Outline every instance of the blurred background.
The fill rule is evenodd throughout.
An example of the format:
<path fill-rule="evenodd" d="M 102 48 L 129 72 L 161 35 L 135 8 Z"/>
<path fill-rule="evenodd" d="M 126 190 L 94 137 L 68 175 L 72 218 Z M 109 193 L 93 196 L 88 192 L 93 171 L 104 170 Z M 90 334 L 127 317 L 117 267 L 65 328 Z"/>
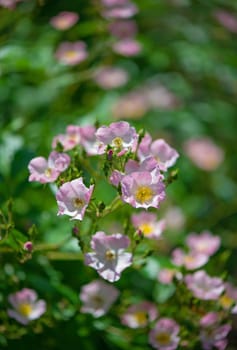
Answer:
<path fill-rule="evenodd" d="M 237 2 L 232 0 L 135 0 L 123 11 L 114 11 L 113 0 L 51 0 L 27 1 L 0 0 L 0 202 L 4 213 L 8 199 L 13 199 L 13 213 L 15 225 L 20 232 L 26 232 L 33 224 L 37 225 L 39 242 L 55 243 L 61 241 L 72 227 L 67 218 L 56 218 L 57 206 L 51 188 L 28 182 L 28 163 L 35 156 L 49 157 L 53 136 L 64 133 L 68 125 L 105 124 L 120 120 L 128 120 L 137 130 L 146 129 L 154 138 L 163 138 L 180 153 L 180 157 L 177 163 L 178 178 L 168 189 L 167 199 L 160 209 L 160 216 L 167 219 L 168 246 L 172 247 L 182 242 L 188 233 L 208 230 L 221 237 L 223 249 L 222 260 L 231 280 L 236 284 L 237 220 L 237 163 L 236 150 L 237 110 Z M 29 261 L 23 266 L 14 267 L 15 257 L 3 255 L 0 259 L 4 265 L 3 281 L 9 284 L 1 287 L 2 296 L 16 281 L 12 278 L 13 274 L 20 285 L 26 283 L 52 298 L 57 294 L 66 297 L 73 303 L 78 294 L 73 291 L 90 279 L 85 271 L 80 276 L 81 262 L 56 260 L 50 261 L 40 256 L 37 262 Z M 59 322 L 58 329 L 51 327 L 44 339 L 44 349 L 61 349 L 66 343 L 75 346 L 79 334 L 83 349 L 93 349 L 93 343 L 89 338 L 83 315 L 78 322 L 70 319 L 74 309 L 68 304 L 62 317 L 60 302 L 53 311 Z M 109 342 L 100 335 L 100 329 L 107 326 L 98 321 L 93 330 L 99 346 L 106 348 L 127 348 L 113 334 Z M 56 16 L 64 11 L 71 11 L 79 16 L 72 25 L 55 20 Z M 9 349 L 28 349 L 22 340 L 11 340 Z M 38 335 L 28 335 L 28 340 L 42 341 Z M 77 276 L 71 269 L 72 265 L 79 269 Z M 64 330 L 64 338 L 60 339 L 60 329 Z M 141 292 L 148 293 L 149 285 Z M 64 282 L 71 287 L 63 289 Z M 127 283 L 120 281 L 121 288 Z M 236 349 L 234 344 L 227 349 Z"/>

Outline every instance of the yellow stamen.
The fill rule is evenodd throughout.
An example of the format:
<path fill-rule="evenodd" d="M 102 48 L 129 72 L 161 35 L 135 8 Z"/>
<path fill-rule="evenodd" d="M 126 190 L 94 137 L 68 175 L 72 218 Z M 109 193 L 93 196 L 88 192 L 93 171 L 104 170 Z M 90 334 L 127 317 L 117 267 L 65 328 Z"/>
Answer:
<path fill-rule="evenodd" d="M 113 139 L 112 144 L 115 148 L 121 149 L 123 144 L 123 140 L 119 137 L 117 137 Z"/>
<path fill-rule="evenodd" d="M 93 296 L 92 300 L 95 307 L 99 308 L 102 304 L 103 306 L 104 301 L 100 296 L 96 295 L 94 296 Z"/>
<path fill-rule="evenodd" d="M 80 208 L 84 205 L 84 202 L 81 198 L 77 197 L 79 198 L 75 198 L 74 197 L 73 202 L 74 207 L 79 209 Z"/>
<path fill-rule="evenodd" d="M 76 52 L 78 51 L 71 50 L 66 52 L 65 51 L 64 55 L 66 58 L 71 59 L 77 58 L 78 53 Z"/>
<path fill-rule="evenodd" d="M 191 263 L 195 261 L 195 258 L 194 257 L 190 255 L 186 255 L 184 258 L 185 263 L 188 263 L 186 264 Z"/>
<path fill-rule="evenodd" d="M 150 201 L 153 195 L 153 192 L 150 187 L 145 186 L 140 186 L 136 192 L 135 197 L 137 201 L 138 202 L 142 204 L 146 202 Z"/>
<path fill-rule="evenodd" d="M 147 223 L 145 223 L 141 225 L 140 224 L 139 228 L 142 232 L 144 235 L 148 235 L 152 233 L 153 230 L 151 225 Z"/>
<path fill-rule="evenodd" d="M 234 301 L 232 298 L 231 298 L 226 294 L 224 294 L 224 295 L 220 297 L 219 301 L 222 307 L 226 309 L 229 309 L 232 305 Z"/>
<path fill-rule="evenodd" d="M 142 326 L 147 324 L 147 316 L 146 312 L 142 311 L 137 311 L 139 312 L 134 313 L 134 317 L 137 323 L 141 326 Z"/>
<path fill-rule="evenodd" d="M 157 342 L 161 345 L 168 345 L 170 342 L 170 334 L 166 333 L 167 332 L 164 332 L 157 334 L 156 337 Z"/>
<path fill-rule="evenodd" d="M 115 258 L 115 252 L 111 250 L 107 250 L 105 254 L 106 259 L 109 260 L 114 260 Z"/>
<path fill-rule="evenodd" d="M 31 305 L 27 303 L 23 303 L 19 305 L 18 310 L 19 312 L 22 316 L 27 317 L 31 314 L 32 310 L 32 305 Z"/>
<path fill-rule="evenodd" d="M 72 133 L 68 135 L 69 141 L 70 142 L 77 142 L 78 140 L 78 134 L 76 133 Z"/>
<path fill-rule="evenodd" d="M 46 177 L 50 177 L 52 174 L 52 169 L 48 168 L 47 168 L 44 173 Z"/>

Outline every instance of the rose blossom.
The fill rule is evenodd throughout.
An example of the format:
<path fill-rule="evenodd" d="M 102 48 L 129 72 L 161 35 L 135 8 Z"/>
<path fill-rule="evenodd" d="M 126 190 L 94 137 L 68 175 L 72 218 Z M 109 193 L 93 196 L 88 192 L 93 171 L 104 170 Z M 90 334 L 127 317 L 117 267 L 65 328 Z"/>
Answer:
<path fill-rule="evenodd" d="M 179 156 L 178 152 L 162 139 L 158 139 L 153 142 L 151 137 L 147 132 L 139 145 L 138 150 L 138 156 L 140 160 L 142 160 L 147 157 L 151 156 L 155 157 L 158 163 L 160 168 L 162 171 L 166 171 L 168 168 L 173 166 Z"/>
<path fill-rule="evenodd" d="M 55 55 L 59 62 L 60 62 L 66 65 L 76 65 L 82 62 L 87 58 L 88 54 L 86 49 L 86 45 L 84 42 L 80 41 L 75 41 L 77 42 L 64 42 L 60 44 L 56 51 Z"/>
<path fill-rule="evenodd" d="M 149 341 L 152 346 L 158 350 L 175 350 L 178 346 L 179 341 L 180 339 L 178 336 L 179 330 L 179 326 L 173 319 L 167 318 L 162 318 L 158 320 L 158 321 L 150 332 L 149 335 Z"/>
<path fill-rule="evenodd" d="M 230 310 L 231 313 L 236 314 L 237 312 L 237 288 L 232 285 L 231 283 L 227 282 L 225 284 L 225 291 L 223 295 L 219 298 L 219 304 L 226 310 Z"/>
<path fill-rule="evenodd" d="M 154 84 L 149 84 L 145 87 L 144 92 L 145 96 L 150 108 L 154 109 L 158 109 L 157 108 L 166 110 L 167 109 L 171 109 L 177 107 L 180 103 L 176 95 L 175 95 L 164 86 L 161 85 L 156 83 L 152 83 Z"/>
<path fill-rule="evenodd" d="M 134 207 L 137 208 L 141 207 L 146 209 L 150 207 L 158 208 L 160 203 L 165 197 L 165 187 L 163 181 L 163 176 L 157 173 L 156 177 L 151 174 L 150 172 L 146 171 L 139 172 L 134 172 L 130 174 L 123 177 L 121 181 L 122 199 L 123 201 L 128 203 Z"/>
<path fill-rule="evenodd" d="M 201 318 L 200 323 L 201 328 L 200 335 L 200 339 L 204 350 L 212 350 L 214 346 L 217 350 L 223 350 L 226 348 L 227 344 L 227 340 L 226 338 L 232 327 L 228 324 L 224 324 L 220 325 L 219 316 L 218 314 L 214 312 L 210 312 Z"/>
<path fill-rule="evenodd" d="M 198 253 L 207 254 L 205 255 L 210 256 L 212 255 L 217 251 L 220 246 L 220 238 L 217 236 L 212 235 L 211 232 L 207 231 L 203 231 L 202 233 L 198 234 L 193 233 L 189 234 L 187 238 L 186 237 L 186 242 L 188 246 L 191 250 L 196 252 Z"/>
<path fill-rule="evenodd" d="M 178 248 L 176 248 L 172 253 L 172 261 L 174 265 L 179 266 L 185 266 L 185 268 L 191 270 L 196 269 L 204 265 L 208 262 L 209 258 L 207 255 L 198 252 L 192 251 L 188 252 L 190 253 L 185 253 L 182 249 Z"/>
<path fill-rule="evenodd" d="M 141 50 L 141 44 L 136 40 L 132 38 L 127 38 L 120 40 L 113 44 L 113 51 L 121 55 L 126 56 L 128 57 L 137 55 Z"/>
<path fill-rule="evenodd" d="M 211 277 L 203 270 L 201 270 L 196 272 L 192 275 L 190 274 L 186 275 L 184 279 L 189 290 L 191 290 L 196 298 L 198 298 L 202 300 L 217 300 L 225 289 L 223 281 L 219 278 L 215 277 Z"/>
<path fill-rule="evenodd" d="M 159 282 L 161 282 L 163 284 L 170 284 L 173 280 L 177 272 L 176 270 L 169 268 L 161 268 L 159 272 L 157 277 Z"/>
<path fill-rule="evenodd" d="M 131 119 L 136 119 L 140 118 L 145 115 L 145 113 L 149 110 L 149 106 L 148 105 L 145 96 L 139 91 L 135 90 L 121 97 L 113 104 L 112 108 L 112 112 L 114 119 L 124 119 L 122 118 Z"/>
<path fill-rule="evenodd" d="M 81 145 L 85 150 L 88 156 L 98 155 L 104 153 L 104 151 L 105 147 L 101 146 L 100 142 L 97 139 L 95 135 L 96 131 L 96 128 L 92 125 L 87 125 L 80 127 L 79 131 L 80 137 L 80 143 Z"/>
<path fill-rule="evenodd" d="M 119 294 L 118 289 L 111 285 L 103 281 L 99 280 L 95 280 L 90 283 L 83 286 L 81 290 L 80 296 L 80 300 L 81 300 L 83 304 L 80 311 L 83 313 L 89 313 L 96 317 L 100 317 L 107 313 L 107 312 L 111 306 L 117 298 Z"/>
<path fill-rule="evenodd" d="M 234 33 L 237 33 L 237 17 L 232 14 L 232 13 L 225 10 L 219 9 L 214 12 L 214 15 L 220 24 L 224 26 L 225 28 Z"/>
<path fill-rule="evenodd" d="M 128 122 L 123 121 L 117 122 L 112 123 L 108 126 L 103 126 L 97 129 L 96 136 L 99 141 L 100 141 L 102 146 L 105 145 L 109 145 L 118 151 L 125 150 L 130 150 L 134 152 L 135 152 L 137 144 L 138 136 L 134 127 L 131 127 Z"/>
<path fill-rule="evenodd" d="M 154 321 L 158 316 L 156 305 L 150 302 L 146 301 L 142 301 L 142 302 L 129 306 L 125 312 L 121 317 L 121 323 L 131 328 L 140 328 L 145 327 L 149 324 L 147 323 Z"/>
<path fill-rule="evenodd" d="M 223 162 L 224 156 L 223 150 L 219 147 L 210 139 L 203 137 L 201 138 L 194 138 L 189 140 L 184 143 L 184 150 L 187 155 L 192 161 L 196 166 L 206 171 L 212 171 L 218 168 L 219 165 Z"/>
<path fill-rule="evenodd" d="M 65 30 L 70 28 L 77 22 L 79 18 L 78 14 L 74 12 L 64 11 L 62 13 L 61 11 L 58 15 L 51 18 L 50 23 L 53 27 L 59 30 Z"/>
<path fill-rule="evenodd" d="M 55 148 L 59 142 L 63 147 L 63 150 L 66 151 L 73 149 L 75 146 L 79 145 L 81 140 L 80 127 L 75 125 L 68 125 L 66 130 L 66 134 L 60 134 L 53 138 L 52 147 Z"/>
<path fill-rule="evenodd" d="M 162 220 L 158 221 L 156 215 L 156 214 L 146 212 L 142 212 L 138 214 L 133 214 L 131 218 L 133 226 L 138 229 L 143 233 L 145 237 L 150 238 L 159 239 L 165 227 L 165 220 Z"/>
<path fill-rule="evenodd" d="M 23 325 L 27 325 L 29 322 L 38 318 L 46 311 L 46 304 L 44 300 L 37 300 L 37 293 L 31 289 L 25 288 L 13 294 L 10 294 L 8 298 L 9 303 L 12 305 L 13 309 L 8 309 L 8 315 L 16 320 Z"/>
<path fill-rule="evenodd" d="M 127 175 L 131 174 L 135 172 L 143 172 L 145 171 L 150 172 L 151 175 L 153 180 L 156 181 L 159 176 L 161 180 L 162 179 L 157 162 L 154 157 L 149 157 L 140 163 L 134 160 L 130 159 L 129 159 L 125 165 L 125 169 L 124 173 L 117 170 L 113 171 L 110 177 L 110 181 L 113 185 L 117 187 L 121 181 L 124 176 Z"/>
<path fill-rule="evenodd" d="M 94 79 L 98 85 L 102 88 L 106 90 L 113 89 L 122 86 L 127 83 L 128 79 L 128 73 L 123 69 L 115 67 L 111 67 L 107 66 L 108 67 L 103 67 L 96 70 L 94 75 Z"/>
<path fill-rule="evenodd" d="M 28 168 L 30 172 L 29 181 L 35 181 L 39 182 L 44 183 L 54 182 L 58 177 L 60 173 L 67 169 L 70 163 L 70 158 L 67 154 L 63 153 L 59 153 L 55 151 L 52 151 L 49 156 L 48 160 L 43 157 L 39 157 L 33 158 L 30 162 L 28 166 Z"/>
<path fill-rule="evenodd" d="M 209 327 L 214 325 L 218 323 L 219 321 L 219 314 L 216 312 L 210 312 L 206 314 L 200 319 L 200 326 L 203 327 Z"/>
<path fill-rule="evenodd" d="M 133 20 L 118 20 L 109 24 L 109 30 L 113 36 L 120 38 L 130 38 L 134 36 L 137 32 L 137 26 L 135 21 Z"/>
<path fill-rule="evenodd" d="M 84 216 L 85 212 L 90 200 L 94 187 L 94 185 L 92 185 L 88 188 L 84 185 L 82 177 L 74 180 L 64 183 L 58 190 L 56 194 L 56 198 L 59 208 L 58 215 L 68 215 L 72 217 L 72 219 L 82 220 Z"/>
<path fill-rule="evenodd" d="M 119 279 L 123 270 L 132 264 L 132 254 L 124 251 L 129 245 L 130 241 L 128 237 L 123 235 L 119 233 L 110 235 L 106 235 L 103 231 L 98 231 L 92 238 L 91 243 L 91 247 L 93 251 L 85 254 L 85 264 L 90 266 L 95 269 L 96 269 L 99 275 L 110 282 L 114 282 Z"/>
<path fill-rule="evenodd" d="M 183 229 L 185 222 L 185 217 L 183 212 L 180 207 L 172 206 L 168 208 L 164 216 L 164 220 L 165 218 L 167 228 L 171 229 L 172 230 L 178 231 Z"/>
<path fill-rule="evenodd" d="M 138 11 L 138 9 L 136 5 L 128 2 L 122 6 L 108 8 L 102 13 L 103 17 L 110 19 L 115 18 L 124 19 L 129 18 L 135 15 Z"/>

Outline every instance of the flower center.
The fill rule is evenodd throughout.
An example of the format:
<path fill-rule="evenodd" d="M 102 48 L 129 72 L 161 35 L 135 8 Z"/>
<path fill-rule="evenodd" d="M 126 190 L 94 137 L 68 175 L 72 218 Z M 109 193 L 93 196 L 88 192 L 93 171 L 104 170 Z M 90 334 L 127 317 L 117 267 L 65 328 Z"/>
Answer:
<path fill-rule="evenodd" d="M 104 301 L 100 296 L 96 295 L 92 297 L 92 300 L 95 308 L 98 308 L 102 306 L 104 302 Z"/>
<path fill-rule="evenodd" d="M 201 252 L 205 251 L 208 247 L 208 243 L 203 241 L 199 241 L 201 242 L 197 242 L 197 249 Z"/>
<path fill-rule="evenodd" d="M 194 257 L 190 255 L 186 255 L 184 258 L 184 262 L 188 264 L 191 263 L 195 262 L 195 258 Z"/>
<path fill-rule="evenodd" d="M 109 260 L 110 261 L 115 259 L 115 252 L 112 250 L 107 250 L 105 254 L 106 260 Z"/>
<path fill-rule="evenodd" d="M 78 197 L 73 199 L 73 204 L 75 208 L 80 209 L 82 206 L 83 208 L 84 202 L 81 198 Z"/>
<path fill-rule="evenodd" d="M 68 20 L 64 18 L 60 18 L 57 20 L 57 24 L 60 29 L 64 29 L 65 27 L 65 30 L 68 24 Z"/>
<path fill-rule="evenodd" d="M 170 342 L 170 334 L 169 334 L 166 332 L 162 332 L 158 334 L 157 333 L 156 338 L 157 342 L 161 345 L 168 345 Z"/>
<path fill-rule="evenodd" d="M 77 133 L 70 133 L 68 136 L 68 141 L 72 143 L 76 143 L 79 142 L 79 137 Z"/>
<path fill-rule="evenodd" d="M 142 326 L 147 324 L 147 314 L 143 311 L 139 311 L 135 313 L 134 312 L 134 317 L 139 325 Z"/>
<path fill-rule="evenodd" d="M 77 58 L 78 54 L 77 51 L 71 50 L 68 51 L 64 53 L 66 54 L 64 54 L 67 59 L 72 59 Z"/>
<path fill-rule="evenodd" d="M 150 201 L 153 195 L 153 191 L 149 187 L 145 186 L 142 186 L 137 189 L 139 190 L 137 190 L 135 195 L 137 202 L 142 203 L 142 204 L 146 202 Z"/>
<path fill-rule="evenodd" d="M 51 177 L 52 173 L 52 169 L 48 168 L 47 168 L 44 173 L 46 177 L 49 177 L 47 178 Z"/>
<path fill-rule="evenodd" d="M 150 224 L 146 223 L 145 223 L 141 225 L 140 224 L 139 228 L 142 232 L 144 235 L 148 235 L 152 233 L 152 226 Z"/>
<path fill-rule="evenodd" d="M 19 312 L 22 316 L 27 317 L 31 314 L 32 310 L 32 305 L 31 305 L 27 303 L 23 303 L 19 305 L 18 310 Z"/>
<path fill-rule="evenodd" d="M 234 301 L 232 298 L 231 298 L 226 294 L 225 293 L 222 297 L 221 296 L 219 300 L 221 305 L 221 306 L 227 309 L 229 309 L 232 305 Z"/>
<path fill-rule="evenodd" d="M 123 145 L 123 140 L 119 137 L 117 137 L 113 139 L 112 144 L 115 148 L 121 149 Z"/>

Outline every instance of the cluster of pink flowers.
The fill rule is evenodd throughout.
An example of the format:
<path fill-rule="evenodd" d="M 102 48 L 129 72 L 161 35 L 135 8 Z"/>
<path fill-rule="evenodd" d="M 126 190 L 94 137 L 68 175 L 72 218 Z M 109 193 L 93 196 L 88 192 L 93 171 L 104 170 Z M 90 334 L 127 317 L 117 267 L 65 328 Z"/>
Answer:
<path fill-rule="evenodd" d="M 65 65 L 72 66 L 79 64 L 85 60 L 88 56 L 87 47 L 85 42 L 79 40 L 73 42 L 67 41 L 60 43 L 56 50 L 55 55 L 56 59 L 61 63 Z M 77 13 L 69 11 L 62 11 L 55 16 L 51 18 L 50 23 L 52 27 L 60 31 L 65 31 L 69 29 L 77 23 L 79 19 L 79 15 Z"/>
<path fill-rule="evenodd" d="M 53 140 L 52 145 L 54 149 L 50 154 L 48 159 L 37 157 L 31 160 L 28 167 L 30 172 L 29 180 L 44 183 L 51 183 L 56 182 L 56 201 L 58 205 L 58 215 L 67 215 L 73 220 L 82 221 L 91 202 L 91 209 L 94 205 L 93 192 L 97 185 L 93 178 L 93 184 L 87 185 L 80 168 L 76 173 L 81 175 L 73 178 L 72 171 L 75 167 L 75 153 L 80 157 L 84 157 L 84 153 L 89 156 L 97 156 L 104 161 L 108 169 L 106 175 L 108 181 L 117 189 L 120 201 L 129 204 L 135 208 L 142 208 L 147 210 L 151 207 L 157 209 L 165 197 L 165 173 L 175 162 L 178 157 L 178 152 L 161 139 L 152 142 L 151 136 L 147 134 L 139 141 L 139 135 L 134 128 L 127 122 L 122 121 L 113 123 L 108 126 L 102 126 L 96 129 L 93 125 L 82 126 L 70 125 L 66 128 L 66 133 L 57 135 Z M 85 252 L 85 264 L 95 269 L 102 278 L 111 282 L 117 281 L 120 277 L 123 270 L 132 264 L 131 242 L 129 236 L 119 233 L 105 234 L 102 230 L 92 234 L 90 244 L 92 251 Z M 133 232 L 142 233 L 146 238 L 160 238 L 165 226 L 164 220 L 157 221 L 156 214 L 145 211 L 133 215 L 131 220 Z M 94 220 L 99 215 L 97 209 Z M 58 153 L 57 149 L 64 150 Z M 138 160 L 134 160 L 135 156 Z M 128 253 L 125 249 L 129 249 Z"/>
<path fill-rule="evenodd" d="M 125 120 L 98 127 L 91 125 L 80 126 L 76 125 L 69 125 L 64 133 L 55 136 L 52 143 L 53 149 L 48 158 L 38 157 L 31 160 L 28 167 L 30 173 L 29 180 L 44 183 L 54 183 L 54 189 L 59 215 L 67 215 L 73 220 L 85 265 L 90 269 L 94 269 L 100 278 L 82 286 L 79 296 L 81 313 L 88 313 L 96 318 L 104 316 L 120 296 L 120 292 L 114 285 L 132 264 L 136 267 L 148 257 L 142 248 L 149 246 L 154 253 L 165 228 L 167 219 L 158 219 L 157 210 L 166 196 L 166 186 L 172 175 L 170 171 L 180 154 L 164 140 L 160 138 L 153 140 L 149 133 L 139 132 Z M 227 336 L 231 328 L 226 319 L 228 314 L 237 312 L 237 288 L 219 277 L 214 277 L 201 269 L 218 250 L 221 242 L 219 237 L 206 230 L 198 234 L 193 232 L 187 236 L 184 248 L 177 248 L 172 251 L 170 266 L 163 268 L 160 264 L 154 275 L 154 282 L 158 287 L 169 288 L 160 284 L 171 284 L 175 292 L 181 285 L 186 297 L 194 307 L 187 311 L 193 319 L 196 341 L 200 343 L 205 350 L 217 349 L 224 350 L 227 343 Z M 174 350 L 189 343 L 189 339 L 183 335 L 181 325 L 183 315 L 173 318 L 174 313 L 164 315 L 163 310 L 154 302 L 143 300 L 136 303 L 125 304 L 118 308 L 118 316 L 122 325 L 134 329 L 146 327 L 150 346 L 158 350 Z M 9 301 L 14 308 L 8 310 L 8 314 L 24 325 L 41 316 L 46 310 L 45 302 L 37 299 L 36 292 L 26 289 L 10 296 Z M 125 223 L 117 223 L 116 228 L 107 226 L 108 234 L 99 228 L 100 220 L 121 206 L 128 206 L 128 216 Z M 96 199 L 98 182 L 103 177 L 113 191 L 117 191 L 117 195 L 109 205 Z M 80 223 L 86 215 L 89 224 L 85 234 L 79 232 L 85 228 Z M 33 243 L 29 241 L 24 244 L 24 250 L 31 254 L 33 250 Z M 179 292 L 175 297 L 179 300 Z"/>
<path fill-rule="evenodd" d="M 116 0 L 118 1 L 101 0 L 103 9 L 102 10 L 102 15 L 109 21 L 108 28 L 109 32 L 111 33 L 115 40 L 114 44 L 112 46 L 113 51 L 123 56 L 129 57 L 137 55 L 142 49 L 141 45 L 135 38 L 137 31 L 137 26 L 135 20 L 130 19 L 139 11 L 137 7 L 134 3 L 129 0 Z"/>
<path fill-rule="evenodd" d="M 142 117 L 150 110 L 156 109 L 167 110 L 176 108 L 180 103 L 177 97 L 169 90 L 165 86 L 161 85 L 159 81 L 156 81 L 152 83 L 149 82 L 140 87 L 132 90 L 121 97 L 113 104 L 112 109 L 113 118 L 118 120 L 123 118 L 130 119 L 138 119 Z"/>
<path fill-rule="evenodd" d="M 201 318 L 200 323 L 200 339 L 204 350 L 211 350 L 214 348 L 219 350 L 223 350 L 226 348 L 227 344 L 227 336 L 231 329 L 231 327 L 229 323 L 222 324 L 218 313 L 214 312 L 210 312 Z"/>
<path fill-rule="evenodd" d="M 159 350 L 175 350 L 178 346 L 180 339 L 178 335 L 179 331 L 179 326 L 174 319 L 166 318 L 161 318 L 157 319 L 159 315 L 156 304 L 149 301 L 144 300 L 128 306 L 120 315 L 120 320 L 123 325 L 133 329 L 149 327 L 156 321 L 156 323 L 152 326 L 148 335 L 150 344 L 155 348 Z M 90 283 L 82 287 L 81 292 L 79 296 L 82 303 L 81 310 L 82 313 L 91 313 L 95 318 L 103 316 L 107 313 L 114 302 L 115 302 L 119 295 L 119 291 L 115 287 L 110 285 L 107 283 L 100 280 L 95 280 Z"/>
<path fill-rule="evenodd" d="M 199 234 L 193 233 L 189 234 L 186 239 L 186 243 L 189 250 L 187 253 L 183 249 L 177 248 L 172 252 L 172 260 L 173 264 L 177 267 L 185 267 L 186 270 L 194 270 L 198 269 L 207 263 L 210 257 L 219 249 L 220 245 L 220 237 L 213 235 L 208 231 L 204 231 Z M 219 299 L 225 288 L 224 283 L 221 278 L 209 276 L 204 270 L 200 270 L 193 273 L 185 275 L 184 280 L 188 289 L 192 292 L 195 297 L 202 300 L 215 300 Z M 171 281 L 175 273 L 170 277 Z"/>
<path fill-rule="evenodd" d="M 210 350 L 214 349 L 223 350 L 227 347 L 227 336 L 231 329 L 231 325 L 227 321 L 227 314 L 237 312 L 237 288 L 233 286 L 230 282 L 224 282 L 223 278 L 210 276 L 205 270 L 199 268 L 206 264 L 210 257 L 216 253 L 220 246 L 220 237 L 214 235 L 208 231 L 204 231 L 199 234 L 195 233 L 189 234 L 186 239 L 186 244 L 189 249 L 187 253 L 184 250 L 177 248 L 172 252 L 172 261 L 175 266 L 170 268 L 163 268 L 159 270 L 158 281 L 164 284 L 169 284 L 173 282 L 175 278 L 191 292 L 190 297 L 198 299 L 199 303 L 203 305 L 204 309 L 200 308 L 200 314 L 204 315 L 202 310 L 207 310 L 207 313 L 200 318 L 199 311 L 194 309 L 194 323 L 199 330 L 198 338 L 204 350 Z M 210 306 L 206 309 L 207 305 L 212 301 L 216 301 L 215 305 Z M 192 273 L 186 271 L 188 270 L 197 270 Z"/>
<path fill-rule="evenodd" d="M 193 233 L 189 234 L 186 239 L 186 243 L 189 250 L 187 253 L 183 249 L 177 248 L 172 252 L 172 260 L 174 265 L 179 266 L 183 266 L 189 270 L 193 270 L 198 268 L 204 265 L 208 262 L 210 256 L 211 256 L 219 249 L 220 245 L 220 237 L 213 235 L 208 231 L 204 231 L 199 234 Z"/>

